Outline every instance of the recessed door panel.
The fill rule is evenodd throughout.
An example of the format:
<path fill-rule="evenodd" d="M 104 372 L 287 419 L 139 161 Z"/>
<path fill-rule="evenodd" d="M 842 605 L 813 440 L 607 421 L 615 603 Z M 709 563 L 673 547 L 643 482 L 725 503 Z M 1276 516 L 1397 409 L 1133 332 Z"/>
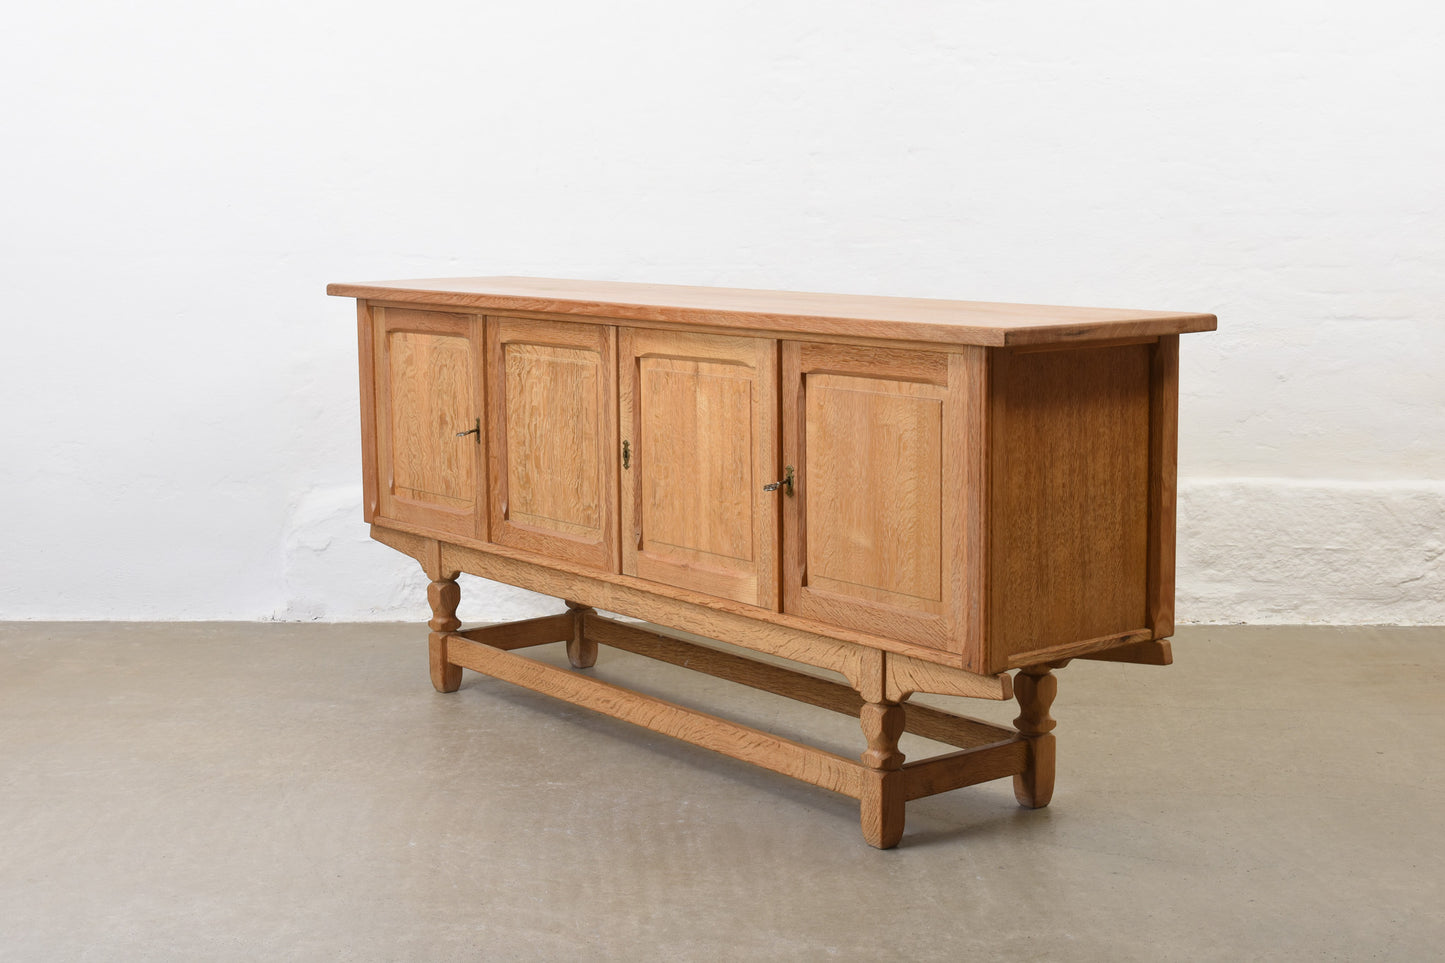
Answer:
<path fill-rule="evenodd" d="M 610 326 L 489 317 L 488 351 L 492 390 L 489 397 L 490 466 L 493 516 L 492 540 L 598 568 L 617 570 L 615 332 Z"/>
<path fill-rule="evenodd" d="M 554 530 L 585 539 L 601 538 L 604 520 L 602 480 L 596 470 L 601 458 L 600 413 L 595 404 L 602 380 L 597 352 L 549 345 L 514 343 L 505 346 L 505 386 L 508 416 L 507 453 L 508 517 L 513 523 Z M 556 411 L 572 412 L 576 417 L 556 418 Z"/>
<path fill-rule="evenodd" d="M 939 613 L 942 602 L 942 435 L 945 389 L 938 386 L 827 374 L 807 375 L 805 430 L 807 440 L 809 492 L 806 507 L 808 584 L 841 594 L 856 593 L 863 597 Z"/>
<path fill-rule="evenodd" d="M 777 478 L 776 425 L 776 341 L 623 328 L 621 336 L 621 428 L 629 456 L 621 474 L 624 524 L 623 571 L 643 578 L 775 609 L 777 605 L 777 535 L 780 492 L 765 492 L 762 487 Z"/>
<path fill-rule="evenodd" d="M 415 499 L 432 499 L 458 507 L 466 507 L 475 502 L 477 479 L 475 449 L 474 436 L 458 444 L 458 432 L 472 428 L 466 422 L 466 414 L 473 410 L 473 348 L 468 338 L 409 331 L 388 331 L 388 378 L 392 388 L 391 426 L 393 449 L 393 491 Z"/>
<path fill-rule="evenodd" d="M 474 536 L 484 531 L 480 485 L 483 448 L 480 440 L 481 394 L 477 318 L 467 315 L 374 306 L 373 310 L 374 375 L 377 388 L 376 421 L 379 510 L 381 516 L 418 524 L 449 533 Z"/>
<path fill-rule="evenodd" d="M 980 444 L 967 441 L 969 399 L 981 405 L 983 355 L 787 342 L 782 351 L 784 458 L 797 461 L 796 497 L 787 501 L 784 516 L 784 611 L 921 645 L 963 653 L 966 638 L 978 631 L 969 596 L 980 585 L 981 568 L 966 566 L 970 534 L 965 525 L 970 506 L 966 475 L 982 470 Z"/>

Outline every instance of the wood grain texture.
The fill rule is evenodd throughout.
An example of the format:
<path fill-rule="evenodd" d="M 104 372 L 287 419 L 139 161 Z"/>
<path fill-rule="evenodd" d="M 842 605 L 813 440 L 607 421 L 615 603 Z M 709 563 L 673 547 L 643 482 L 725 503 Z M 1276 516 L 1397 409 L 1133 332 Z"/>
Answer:
<path fill-rule="evenodd" d="M 943 390 L 932 386 L 818 374 L 808 379 L 805 410 L 807 507 L 805 516 L 807 584 L 816 590 L 845 595 L 857 593 L 868 599 L 939 614 L 943 608 L 941 519 Z"/>
<path fill-rule="evenodd" d="M 440 337 L 431 334 L 389 330 L 389 373 L 393 493 L 415 498 L 430 498 L 468 508 L 475 502 L 477 483 L 475 444 L 470 437 L 458 442 L 457 435 L 473 427 L 465 416 L 471 407 L 474 372 L 471 365 L 471 345 L 465 337 Z"/>
<path fill-rule="evenodd" d="M 1031 661 L 1027 654 L 1136 630 L 1145 621 L 1149 522 L 1150 345 L 1128 345 L 1021 354 L 1003 350 L 992 352 L 989 438 L 988 637 L 983 672 Z"/>
<path fill-rule="evenodd" d="M 900 842 L 905 826 L 905 775 L 899 770 L 864 769 L 861 776 L 860 821 L 863 836 L 868 844 L 879 849 L 891 849 Z"/>
<path fill-rule="evenodd" d="M 1086 639 L 1040 649 L 1032 649 L 1011 655 L 1007 668 L 1027 668 L 1035 666 L 1117 650 L 1151 638 L 1152 630 L 1144 627 L 1093 639 Z"/>
<path fill-rule="evenodd" d="M 1007 674 L 981 675 L 892 653 L 886 655 L 887 673 L 884 700 L 892 702 L 902 702 L 915 692 L 931 693 L 1002 701 L 1013 697 L 1011 678 Z"/>
<path fill-rule="evenodd" d="M 676 638 L 641 626 L 621 622 L 593 614 L 586 619 L 584 629 L 587 636 L 597 643 L 654 659 L 856 717 L 863 700 L 855 690 L 836 682 L 690 641 Z"/>
<path fill-rule="evenodd" d="M 1013 736 L 990 744 L 906 764 L 903 768 L 903 795 L 906 800 L 912 800 L 992 780 L 1020 774 L 1026 770 L 1030 745 L 1024 740 Z"/>
<path fill-rule="evenodd" d="M 1177 473 L 1179 342 L 1178 335 L 1160 337 L 1151 355 L 1150 384 L 1148 578 L 1146 623 L 1158 640 L 1174 633 L 1176 506 Z"/>
<path fill-rule="evenodd" d="M 1123 663 L 1165 666 L 1173 664 L 1171 640 L 1161 639 L 1159 640 L 1142 640 L 1103 650 L 1079 655 L 1074 657 L 1085 660 L 1106 661 Z"/>
<path fill-rule="evenodd" d="M 853 681 L 862 663 L 872 660 L 879 666 L 878 689 L 881 699 L 881 661 L 886 650 L 930 661 L 948 658 L 949 654 L 836 626 L 830 626 L 683 589 L 646 583 L 624 575 L 601 572 L 509 547 L 461 540 L 442 543 L 442 563 L 472 574 L 655 623 L 682 626 L 697 634 L 839 672 Z"/>
<path fill-rule="evenodd" d="M 844 757 L 727 720 L 565 670 L 452 636 L 450 656 L 456 664 L 699 746 L 858 799 L 864 767 Z"/>
<path fill-rule="evenodd" d="M 1014 776 L 1015 797 L 1024 808 L 1044 808 L 1051 800 L 1055 782 L 1056 740 L 1053 731 L 1057 724 L 1050 714 L 1050 708 L 1057 694 L 1057 678 L 1047 668 L 1039 667 L 1020 671 L 1015 680 L 1015 691 L 1021 714 L 1014 721 L 1019 733 L 1029 747 L 1024 770 Z"/>
<path fill-rule="evenodd" d="M 438 692 L 447 693 L 454 692 L 460 687 L 462 669 L 449 659 L 448 644 L 449 634 L 460 627 L 456 612 L 460 597 L 458 582 L 452 579 L 432 580 L 428 588 L 428 601 L 432 611 L 432 616 L 429 622 L 429 666 L 432 683 Z"/>
<path fill-rule="evenodd" d="M 569 640 L 572 636 L 574 621 L 570 614 L 559 614 L 526 620 L 483 626 L 463 631 L 451 630 L 453 635 L 506 651 Z"/>
<path fill-rule="evenodd" d="M 375 450 L 378 468 L 377 515 L 425 525 L 436 531 L 471 536 L 485 531 L 480 481 L 483 452 L 478 433 L 459 437 L 458 433 L 475 428 L 481 415 L 481 371 L 476 317 L 435 311 L 372 308 L 372 336 Z"/>
<path fill-rule="evenodd" d="M 966 600 L 964 517 L 966 460 L 967 361 L 944 354 L 788 342 L 782 346 L 781 379 L 784 461 L 796 465 L 796 496 L 784 502 L 784 611 L 963 655 Z"/>
<path fill-rule="evenodd" d="M 681 639 L 651 629 L 591 614 L 586 617 L 585 633 L 595 643 L 616 648 L 844 714 L 859 717 L 865 699 L 852 687 L 803 672 Z M 907 704 L 904 731 L 961 748 L 993 743 L 1013 735 L 1013 731 L 987 722 L 922 705 Z"/>
<path fill-rule="evenodd" d="M 365 508 L 374 537 L 417 559 L 430 578 L 429 658 L 435 687 L 455 691 L 465 666 L 857 798 L 865 839 L 883 849 L 899 842 L 907 800 L 1010 775 L 1021 806 L 1047 806 L 1054 786 L 1056 669 L 1073 657 L 1168 665 L 1173 617 L 1179 332 L 1214 329 L 1214 316 L 505 278 L 331 286 L 331 293 L 357 296 Z M 592 667 L 603 643 L 857 717 L 867 746 L 859 762 L 507 652 L 562 641 L 574 668 Z M 566 614 L 462 631 L 456 615 L 461 570 L 565 599 Z M 594 606 L 673 625 L 844 675 L 848 685 L 597 616 Z M 1018 731 L 905 701 L 915 691 L 1019 701 Z M 965 750 L 921 761 L 905 761 L 898 739 L 906 730 Z M 760 490 L 793 464 L 795 497 Z M 469 450 L 450 443 L 476 423 Z M 629 443 L 629 470 L 620 477 L 622 441 Z"/>
<path fill-rule="evenodd" d="M 989 561 L 990 459 L 988 421 L 990 390 L 988 349 L 974 347 L 950 359 L 950 379 L 962 396 L 960 421 L 949 438 L 955 449 L 953 458 L 947 461 L 949 468 L 958 472 L 963 493 L 960 513 L 961 535 L 946 542 L 952 554 L 951 592 L 957 600 L 954 625 L 964 668 L 978 674 L 990 674 L 987 657 Z"/>
<path fill-rule="evenodd" d="M 379 471 L 376 424 L 377 410 L 375 380 L 376 370 L 373 331 L 374 322 L 371 310 L 366 301 L 358 300 L 357 309 L 362 469 L 363 497 L 363 519 L 368 524 L 372 523 L 379 509 Z"/>
<path fill-rule="evenodd" d="M 772 609 L 778 608 L 778 538 L 780 493 L 765 493 L 762 486 L 780 476 L 778 462 L 776 372 L 776 342 L 763 339 L 623 329 L 619 331 L 621 433 L 630 446 L 631 464 L 621 472 L 622 566 L 624 573 Z"/>
<path fill-rule="evenodd" d="M 866 702 L 860 710 L 860 723 L 867 745 L 860 761 L 871 769 L 884 770 L 897 770 L 902 768 L 905 758 L 898 745 L 898 741 L 905 730 L 906 714 L 903 706 L 893 703 L 880 703 Z"/>
<path fill-rule="evenodd" d="M 878 848 L 891 848 L 902 838 L 906 801 L 991 779 L 1028 773 L 1029 751 L 1023 735 L 994 725 L 922 707 L 864 702 L 846 687 L 793 670 L 667 636 L 645 628 L 609 619 L 570 601 L 567 614 L 459 632 L 438 631 L 437 626 L 455 625 L 455 582 L 434 582 L 431 596 L 436 614 L 431 624 L 446 660 L 442 667 L 459 681 L 461 668 L 468 668 L 861 800 L 859 821 L 866 841 Z M 553 640 L 569 631 L 599 642 L 841 711 L 856 711 L 868 746 L 859 764 L 823 750 L 620 687 L 509 654 L 508 650 Z M 907 763 L 897 744 L 907 722 L 921 721 L 920 729 L 950 736 L 964 751 Z M 1042 726 L 1037 712 L 1026 714 L 1035 730 Z M 847 692 L 851 699 L 840 700 L 832 689 Z"/>
<path fill-rule="evenodd" d="M 597 642 L 588 636 L 586 629 L 587 618 L 595 616 L 595 610 L 580 603 L 567 601 L 568 612 L 567 617 L 571 623 L 571 634 L 567 641 L 567 653 L 569 661 L 573 668 L 590 668 L 595 665 L 598 654 Z"/>
<path fill-rule="evenodd" d="M 888 653 L 873 647 L 855 646 L 846 651 L 846 656 L 837 670 L 846 678 L 851 686 L 868 702 L 886 702 L 886 661 Z"/>
<path fill-rule="evenodd" d="M 488 383 L 485 425 L 489 443 L 488 480 L 492 541 L 609 571 L 619 570 L 617 528 L 618 466 L 616 404 L 615 329 L 607 326 L 488 317 L 486 327 Z"/>
<path fill-rule="evenodd" d="M 1064 342 L 1215 330 L 1215 316 L 1190 312 L 1051 306 L 647 284 L 516 277 L 478 277 L 330 284 L 328 295 L 461 306 L 492 312 L 532 311 L 603 318 L 706 325 L 726 329 L 767 329 L 792 335 L 841 333 L 900 340 L 986 345 Z"/>

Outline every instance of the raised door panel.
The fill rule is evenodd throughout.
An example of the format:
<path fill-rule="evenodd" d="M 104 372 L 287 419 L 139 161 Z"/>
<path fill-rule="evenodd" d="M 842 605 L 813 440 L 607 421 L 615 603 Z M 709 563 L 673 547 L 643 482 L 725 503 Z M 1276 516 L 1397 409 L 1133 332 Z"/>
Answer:
<path fill-rule="evenodd" d="M 981 550 L 981 535 L 966 519 L 982 510 L 968 480 L 982 471 L 981 451 L 968 441 L 983 401 L 983 353 L 949 353 L 785 342 L 782 361 L 784 457 L 797 463 L 796 494 L 785 507 L 784 611 L 960 654 L 978 637 L 977 599 L 982 567 L 968 564 L 969 553 Z"/>
<path fill-rule="evenodd" d="M 776 341 L 626 328 L 620 331 L 621 382 L 620 393 L 621 429 L 629 454 L 621 476 L 623 526 L 622 565 L 626 574 L 776 610 L 778 603 L 778 533 L 780 492 L 764 492 L 763 486 L 778 479 L 776 376 Z"/>
<path fill-rule="evenodd" d="M 618 457 L 616 421 L 615 328 L 601 325 L 508 318 L 488 318 L 488 393 L 489 472 L 493 541 L 612 572 L 618 570 L 616 513 Z"/>
<path fill-rule="evenodd" d="M 453 534 L 476 536 L 485 531 L 481 494 L 482 448 L 479 428 L 482 408 L 478 318 L 469 315 L 376 306 L 372 308 L 372 350 L 374 359 L 377 508 L 379 515 Z"/>

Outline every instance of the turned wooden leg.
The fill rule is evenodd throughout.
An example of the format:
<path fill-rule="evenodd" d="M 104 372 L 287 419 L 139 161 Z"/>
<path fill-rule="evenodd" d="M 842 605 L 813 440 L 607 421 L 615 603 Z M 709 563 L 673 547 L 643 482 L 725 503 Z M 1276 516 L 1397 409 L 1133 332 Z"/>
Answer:
<path fill-rule="evenodd" d="M 460 589 L 455 579 L 440 579 L 429 582 L 428 599 L 432 612 L 432 617 L 428 624 L 430 629 L 429 640 L 430 673 L 433 684 L 437 691 L 447 693 L 456 691 L 460 685 L 462 674 L 462 667 L 448 663 L 446 635 L 460 628 L 461 622 L 455 617 L 460 598 Z"/>
<path fill-rule="evenodd" d="M 584 628 L 586 615 L 595 613 L 594 609 L 581 603 L 566 601 L 565 603 L 574 620 L 572 637 L 567 640 L 566 649 L 570 664 L 575 668 L 590 668 L 595 665 L 597 657 L 597 643 L 585 637 Z"/>
<path fill-rule="evenodd" d="M 902 791 L 902 767 L 905 756 L 898 748 L 898 740 L 904 730 L 905 712 L 903 706 L 895 703 L 865 703 L 861 708 L 860 721 L 868 746 L 860 760 L 871 769 L 865 776 L 860 808 L 861 828 L 866 841 L 875 848 L 888 849 L 897 845 L 903 833 L 905 820 L 905 802 Z"/>
<path fill-rule="evenodd" d="M 1028 765 L 1023 772 L 1014 776 L 1014 791 L 1019 805 L 1029 808 L 1042 808 L 1048 805 L 1052 796 L 1055 778 L 1056 738 L 1052 732 L 1057 723 L 1048 713 L 1057 692 L 1057 679 L 1051 672 L 1051 665 L 1023 668 L 1015 677 L 1013 683 L 1016 698 L 1020 707 L 1020 714 L 1013 724 L 1029 743 Z"/>

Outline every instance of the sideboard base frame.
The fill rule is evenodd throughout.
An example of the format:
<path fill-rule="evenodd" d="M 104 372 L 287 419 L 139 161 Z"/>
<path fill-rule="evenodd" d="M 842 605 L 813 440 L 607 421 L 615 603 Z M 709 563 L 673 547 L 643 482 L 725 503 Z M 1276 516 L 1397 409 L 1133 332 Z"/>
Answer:
<path fill-rule="evenodd" d="M 868 844 L 884 850 L 896 846 L 903 835 L 906 802 L 998 778 L 1013 777 L 1018 803 L 1033 809 L 1048 805 L 1054 782 L 1054 722 L 1047 714 L 1058 685 L 1050 670 L 1064 663 L 1030 667 L 1019 673 L 1020 683 L 1014 690 L 1022 712 L 1013 729 L 926 706 L 905 704 L 914 687 L 927 684 L 910 675 L 891 682 L 884 676 L 866 692 L 801 671 L 673 637 L 647 628 L 598 615 L 591 607 L 569 601 L 563 614 L 463 630 L 455 612 L 461 594 L 453 573 L 439 571 L 427 590 L 432 612 L 429 653 L 433 685 L 441 692 L 457 691 L 464 667 L 859 800 L 862 832 Z M 868 745 L 860 761 L 512 653 L 515 649 L 564 642 L 574 670 L 592 667 L 600 645 L 638 654 L 859 718 Z M 957 747 L 959 751 L 907 762 L 897 743 L 904 731 Z"/>

